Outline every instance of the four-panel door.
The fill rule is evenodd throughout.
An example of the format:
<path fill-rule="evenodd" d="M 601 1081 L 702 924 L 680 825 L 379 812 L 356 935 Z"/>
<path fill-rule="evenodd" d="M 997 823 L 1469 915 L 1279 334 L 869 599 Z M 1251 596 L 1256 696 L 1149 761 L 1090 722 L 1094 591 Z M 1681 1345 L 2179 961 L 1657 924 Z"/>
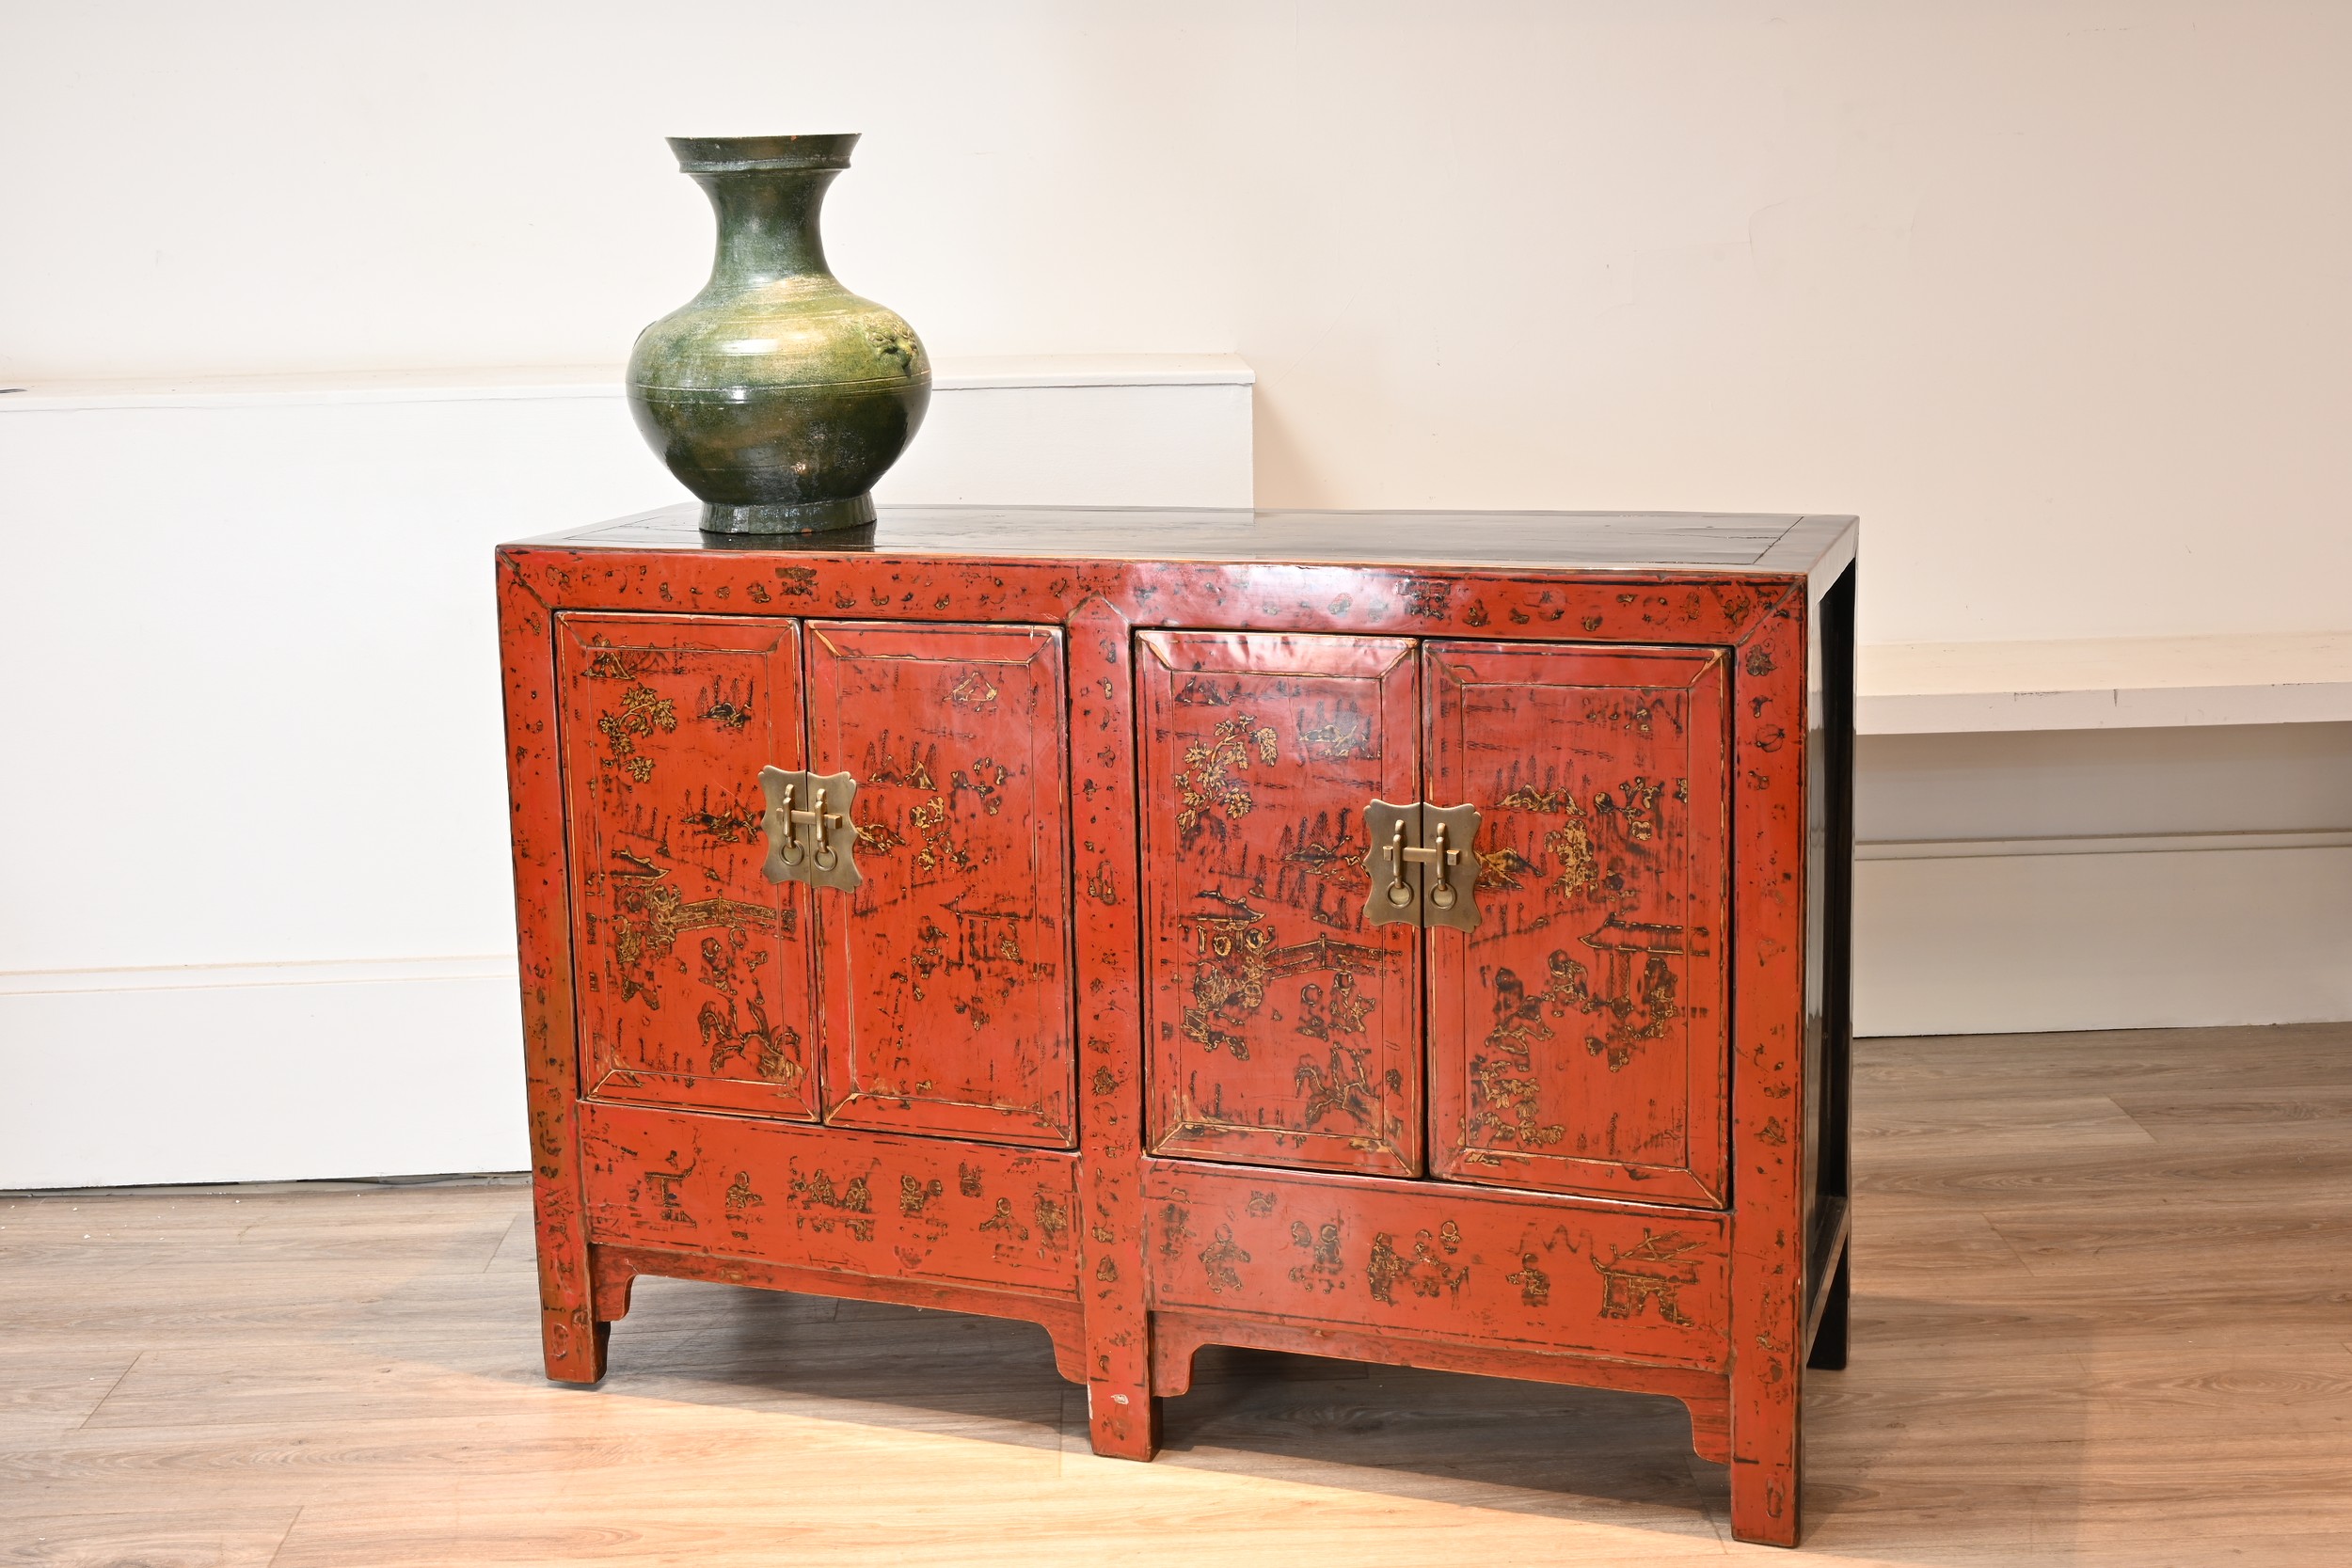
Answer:
<path fill-rule="evenodd" d="M 1727 671 L 1721 650 L 1152 631 L 1137 634 L 1150 1141 L 1154 1154 L 1393 1175 L 1718 1207 L 1727 1198 L 1724 974 Z M 1363 818 L 1372 801 L 1476 807 L 1474 927 L 1366 923 L 1377 859 Z"/>
<path fill-rule="evenodd" d="M 1055 1148 L 1073 1142 L 1061 637 L 1056 627 L 916 626 L 779 620 L 564 615 L 560 640 L 574 924 L 581 983 L 582 1089 L 594 1097 Z M 857 885 L 843 889 L 766 879 L 768 806 L 758 778 L 764 767 L 854 776 Z"/>

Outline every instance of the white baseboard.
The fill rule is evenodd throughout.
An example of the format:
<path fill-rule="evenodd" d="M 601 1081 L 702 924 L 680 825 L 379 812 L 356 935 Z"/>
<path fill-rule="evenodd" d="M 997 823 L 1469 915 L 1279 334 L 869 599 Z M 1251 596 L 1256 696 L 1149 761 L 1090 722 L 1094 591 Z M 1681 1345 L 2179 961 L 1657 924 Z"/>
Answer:
<path fill-rule="evenodd" d="M 319 964 L 249 965 L 14 974 L 0 982 L 0 1189 L 263 1180 L 522 1169 L 527 1164 L 523 1058 L 513 958 L 486 957 Z"/>
<path fill-rule="evenodd" d="M 2169 835 L 1863 847 L 1855 869 L 1855 1011 L 1857 1033 L 1873 1037 L 2250 1024 L 2352 1019 L 2352 833 L 2280 833 Z"/>

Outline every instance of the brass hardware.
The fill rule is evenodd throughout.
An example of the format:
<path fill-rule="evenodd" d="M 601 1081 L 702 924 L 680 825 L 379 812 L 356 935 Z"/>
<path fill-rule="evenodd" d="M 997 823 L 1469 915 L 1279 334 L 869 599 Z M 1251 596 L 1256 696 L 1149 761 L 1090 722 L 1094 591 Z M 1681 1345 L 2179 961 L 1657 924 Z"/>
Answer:
<path fill-rule="evenodd" d="M 1450 807 L 1422 806 L 1422 822 L 1435 850 L 1428 876 L 1425 925 L 1452 927 L 1466 931 L 1475 929 L 1481 920 L 1474 895 L 1481 868 L 1473 848 L 1482 819 L 1477 807 L 1466 803 Z"/>
<path fill-rule="evenodd" d="M 1475 857 L 1464 851 L 1474 843 L 1482 817 L 1474 806 L 1436 807 L 1420 802 L 1403 806 L 1376 800 L 1365 807 L 1367 839 L 1374 847 L 1366 854 L 1365 866 L 1374 883 L 1365 910 L 1367 926 L 1400 923 L 1474 929 L 1480 921 L 1474 893 L 1479 868 Z M 1425 835 L 1427 845 L 1411 842 Z"/>
<path fill-rule="evenodd" d="M 1373 883 L 1364 911 L 1367 927 L 1393 923 L 1419 924 L 1413 910 L 1420 900 L 1421 871 L 1413 863 L 1409 836 L 1419 821 L 1419 805 L 1397 805 L 1376 800 L 1365 807 L 1366 836 L 1373 847 L 1367 853 L 1364 866 Z"/>
<path fill-rule="evenodd" d="M 848 772 L 819 775 L 768 767 L 758 775 L 770 806 L 763 819 L 769 852 L 762 873 L 772 882 L 798 880 L 816 886 L 850 890 L 863 881 L 852 854 L 857 832 L 849 815 L 858 785 Z M 804 794 L 809 803 L 804 809 L 800 803 Z"/>

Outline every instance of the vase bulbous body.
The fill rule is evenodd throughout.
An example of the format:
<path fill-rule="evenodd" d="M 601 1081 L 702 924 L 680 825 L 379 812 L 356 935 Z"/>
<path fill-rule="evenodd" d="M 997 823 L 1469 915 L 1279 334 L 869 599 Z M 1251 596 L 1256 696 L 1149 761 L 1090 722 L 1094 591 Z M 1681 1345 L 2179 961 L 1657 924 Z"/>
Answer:
<path fill-rule="evenodd" d="M 826 265 L 818 223 L 825 188 L 848 164 L 856 135 L 669 139 L 682 170 L 704 187 L 718 217 L 717 253 L 709 281 L 691 302 L 647 326 L 635 342 L 628 375 L 628 401 L 639 427 L 679 481 L 705 503 L 705 530 L 734 533 L 808 532 L 858 526 L 875 519 L 871 487 L 900 455 L 924 418 L 931 387 L 928 355 L 912 326 L 896 312 L 844 289 Z"/>

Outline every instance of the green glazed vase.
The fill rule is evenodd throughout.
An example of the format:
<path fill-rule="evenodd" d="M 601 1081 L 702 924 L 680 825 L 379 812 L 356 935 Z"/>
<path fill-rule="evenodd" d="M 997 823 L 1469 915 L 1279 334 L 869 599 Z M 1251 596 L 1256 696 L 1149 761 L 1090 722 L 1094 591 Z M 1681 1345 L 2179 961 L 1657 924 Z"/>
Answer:
<path fill-rule="evenodd" d="M 928 353 L 902 317 L 843 288 L 827 267 L 818 228 L 822 198 L 859 137 L 851 135 L 668 139 L 683 171 L 704 187 L 717 214 L 717 250 L 710 279 L 691 301 L 645 328 L 636 341 L 628 368 L 628 398 L 638 426 L 681 483 L 705 502 L 704 530 L 727 533 L 800 533 L 854 527 L 875 520 L 871 488 L 901 453 L 922 420 L 931 389 Z"/>

